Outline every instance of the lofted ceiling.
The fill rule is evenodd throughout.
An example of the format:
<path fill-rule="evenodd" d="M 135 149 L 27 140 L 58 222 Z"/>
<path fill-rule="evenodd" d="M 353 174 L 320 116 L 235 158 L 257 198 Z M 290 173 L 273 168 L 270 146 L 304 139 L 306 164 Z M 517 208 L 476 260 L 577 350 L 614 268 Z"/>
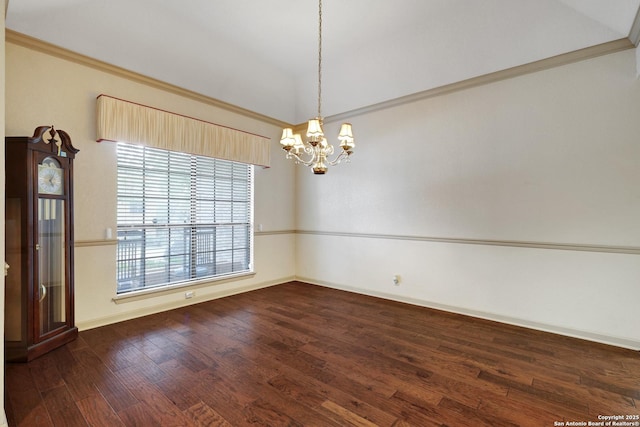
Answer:
<path fill-rule="evenodd" d="M 318 4 L 316 0 L 25 0 L 9 0 L 6 28 L 93 58 L 289 123 L 300 123 L 317 114 Z M 331 116 L 576 50 L 628 37 L 638 14 L 640 0 L 323 0 L 323 33 L 322 116 Z"/>

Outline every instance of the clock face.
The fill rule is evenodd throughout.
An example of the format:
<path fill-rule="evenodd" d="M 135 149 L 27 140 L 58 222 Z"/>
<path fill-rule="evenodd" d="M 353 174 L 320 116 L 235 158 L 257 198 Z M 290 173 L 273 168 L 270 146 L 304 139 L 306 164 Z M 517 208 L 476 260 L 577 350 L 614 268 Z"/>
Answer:
<path fill-rule="evenodd" d="M 64 187 L 63 180 L 64 173 L 56 159 L 48 157 L 43 160 L 42 164 L 38 165 L 38 190 L 40 194 L 62 195 Z"/>

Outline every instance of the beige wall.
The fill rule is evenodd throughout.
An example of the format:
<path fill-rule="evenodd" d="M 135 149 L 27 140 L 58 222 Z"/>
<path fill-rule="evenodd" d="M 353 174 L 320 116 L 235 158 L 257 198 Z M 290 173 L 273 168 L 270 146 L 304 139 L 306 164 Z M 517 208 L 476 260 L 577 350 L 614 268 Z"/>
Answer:
<path fill-rule="evenodd" d="M 293 166 L 283 160 L 278 150 L 280 128 L 275 125 L 127 79 L 120 76 L 23 47 L 9 42 L 6 46 L 7 59 L 6 64 L 7 92 L 6 135 L 31 135 L 35 126 L 52 124 L 69 133 L 75 146 L 80 150 L 75 162 L 75 248 L 76 324 L 83 329 L 182 305 L 282 282 L 293 278 L 295 273 L 295 239 L 292 233 L 271 233 L 295 230 Z M 116 304 L 112 301 L 116 285 L 115 254 L 116 246 L 105 240 L 107 228 L 116 229 L 116 185 L 115 144 L 95 142 L 95 97 L 102 93 L 266 136 L 272 138 L 273 158 L 271 169 L 255 169 L 255 223 L 262 224 L 264 232 L 255 237 L 255 277 L 224 283 L 215 283 L 195 288 L 195 299 L 185 300 L 184 289 L 148 298 Z"/>
<path fill-rule="evenodd" d="M 358 144 L 351 165 L 333 168 L 322 180 L 298 170 L 297 229 L 309 231 L 298 235 L 297 275 L 304 280 L 632 347 L 640 348 L 637 306 L 640 297 L 640 82 L 636 76 L 634 49 L 350 118 Z M 393 286 L 392 275 L 401 275 L 400 286 Z M 337 124 L 330 124 L 326 133 L 335 134 Z"/>
<path fill-rule="evenodd" d="M 272 137 L 272 169 L 256 171 L 256 222 L 266 231 L 255 238 L 256 277 L 196 289 L 196 300 L 184 301 L 183 291 L 121 304 L 112 303 L 115 290 L 115 246 L 104 243 L 76 248 L 76 313 L 78 326 L 86 328 L 298 277 L 313 282 L 640 349 L 635 303 L 640 299 L 640 232 L 637 219 L 640 215 L 640 165 L 639 122 L 640 84 L 636 77 L 635 50 L 627 51 L 361 115 L 352 118 L 358 145 L 352 164 L 333 167 L 325 177 L 313 176 L 308 170 L 285 161 L 278 147 L 279 127 L 9 43 L 7 47 L 7 135 L 28 135 L 35 126 L 50 123 L 68 131 L 80 151 L 76 163 L 76 239 L 79 243 L 103 240 L 106 227 L 115 228 L 115 165 L 113 145 L 94 143 L 94 101 L 100 92 Z M 338 124 L 328 123 L 327 134 L 336 134 Z M 393 274 L 402 276 L 400 286 L 392 285 Z"/>

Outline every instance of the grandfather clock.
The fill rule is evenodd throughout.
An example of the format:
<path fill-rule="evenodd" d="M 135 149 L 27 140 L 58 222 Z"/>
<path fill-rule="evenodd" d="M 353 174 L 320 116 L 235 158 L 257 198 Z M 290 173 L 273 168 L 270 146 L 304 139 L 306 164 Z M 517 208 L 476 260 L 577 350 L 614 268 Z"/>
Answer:
<path fill-rule="evenodd" d="M 72 144 L 68 134 L 51 126 L 41 126 L 36 128 L 32 137 L 6 137 L 5 168 L 6 177 L 5 202 L 5 241 L 7 262 L 9 267 L 5 285 L 5 357 L 7 361 L 29 361 L 76 338 L 78 331 L 74 324 L 73 198 L 73 159 L 78 151 Z"/>

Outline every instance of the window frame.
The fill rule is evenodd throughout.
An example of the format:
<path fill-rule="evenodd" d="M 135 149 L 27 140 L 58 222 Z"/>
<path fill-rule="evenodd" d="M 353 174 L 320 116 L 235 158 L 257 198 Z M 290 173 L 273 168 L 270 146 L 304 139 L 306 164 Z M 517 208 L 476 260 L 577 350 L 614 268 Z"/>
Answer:
<path fill-rule="evenodd" d="M 135 144 L 118 143 L 116 150 L 117 179 L 116 192 L 117 203 L 116 224 L 116 295 L 114 301 L 152 293 L 171 292 L 176 289 L 232 280 L 254 275 L 254 211 L 255 173 L 253 165 L 187 153 L 183 153 Z M 170 196 L 172 184 L 167 184 L 166 193 L 167 207 L 167 217 L 159 223 L 151 223 L 143 216 L 140 222 L 126 224 L 120 213 L 122 200 L 133 200 L 130 194 L 126 196 L 127 189 L 121 189 L 122 169 L 137 170 L 144 177 L 142 181 L 148 180 L 157 164 L 148 165 L 145 159 L 141 161 L 142 167 L 128 166 L 122 164 L 120 150 L 123 146 L 128 150 L 138 150 L 151 156 L 167 156 L 167 164 L 176 156 L 189 159 L 190 164 L 188 174 L 183 169 L 181 177 L 189 177 L 188 199 L 189 221 L 184 223 L 172 222 L 170 204 L 174 199 Z M 145 270 L 142 285 L 132 286 L 128 289 L 121 287 L 121 267 L 127 262 L 135 261 L 145 265 L 151 257 L 145 248 L 143 255 L 120 259 L 122 243 L 128 240 L 123 236 L 135 234 L 136 230 L 144 236 L 136 241 L 149 246 L 151 231 L 165 233 L 170 237 L 172 231 L 183 232 L 186 242 L 184 252 L 177 255 L 189 260 L 181 265 L 188 271 L 188 277 L 172 280 L 172 261 L 176 255 L 173 251 L 173 240 L 169 237 L 160 240 L 161 245 L 157 247 L 165 253 L 155 258 L 165 261 L 166 280 L 156 283 L 149 281 Z M 206 200 L 216 206 L 216 202 L 229 205 L 229 215 L 233 215 L 233 207 L 236 203 L 242 206 L 240 220 L 232 216 L 226 221 L 217 221 L 203 222 L 197 218 L 202 211 L 203 194 L 207 194 L 214 199 Z M 199 162 L 208 163 L 213 175 L 208 177 L 216 177 L 218 168 L 227 170 L 227 183 L 230 199 L 222 201 L 210 195 L 217 191 L 215 181 L 212 187 L 202 187 L 202 180 L 205 175 L 205 166 L 198 167 Z M 209 251 L 199 251 L 199 245 L 203 240 L 198 238 L 207 235 L 206 231 L 224 232 L 232 237 L 225 240 L 216 240 L 214 232 L 208 233 L 214 236 L 214 242 L 224 242 L 230 244 L 231 248 Z M 223 252 L 231 256 L 230 271 L 216 271 L 222 263 L 216 260 L 212 263 L 207 264 L 207 268 L 214 268 L 213 273 L 209 270 L 199 273 L 198 260 L 204 254 L 219 256 Z M 150 199 L 142 183 L 143 212 L 148 213 L 144 204 Z M 237 182 L 243 183 L 240 187 L 242 200 L 235 198 Z M 237 267 L 233 257 L 242 250 L 247 252 L 240 257 Z M 176 179 L 168 167 L 166 173 L 167 182 Z M 240 178 L 236 178 L 236 172 L 240 173 Z M 236 244 L 236 230 L 239 234 Z M 246 192 L 242 189 L 246 182 Z M 188 230 L 189 238 L 185 237 Z M 184 196 L 181 201 L 185 202 Z"/>

